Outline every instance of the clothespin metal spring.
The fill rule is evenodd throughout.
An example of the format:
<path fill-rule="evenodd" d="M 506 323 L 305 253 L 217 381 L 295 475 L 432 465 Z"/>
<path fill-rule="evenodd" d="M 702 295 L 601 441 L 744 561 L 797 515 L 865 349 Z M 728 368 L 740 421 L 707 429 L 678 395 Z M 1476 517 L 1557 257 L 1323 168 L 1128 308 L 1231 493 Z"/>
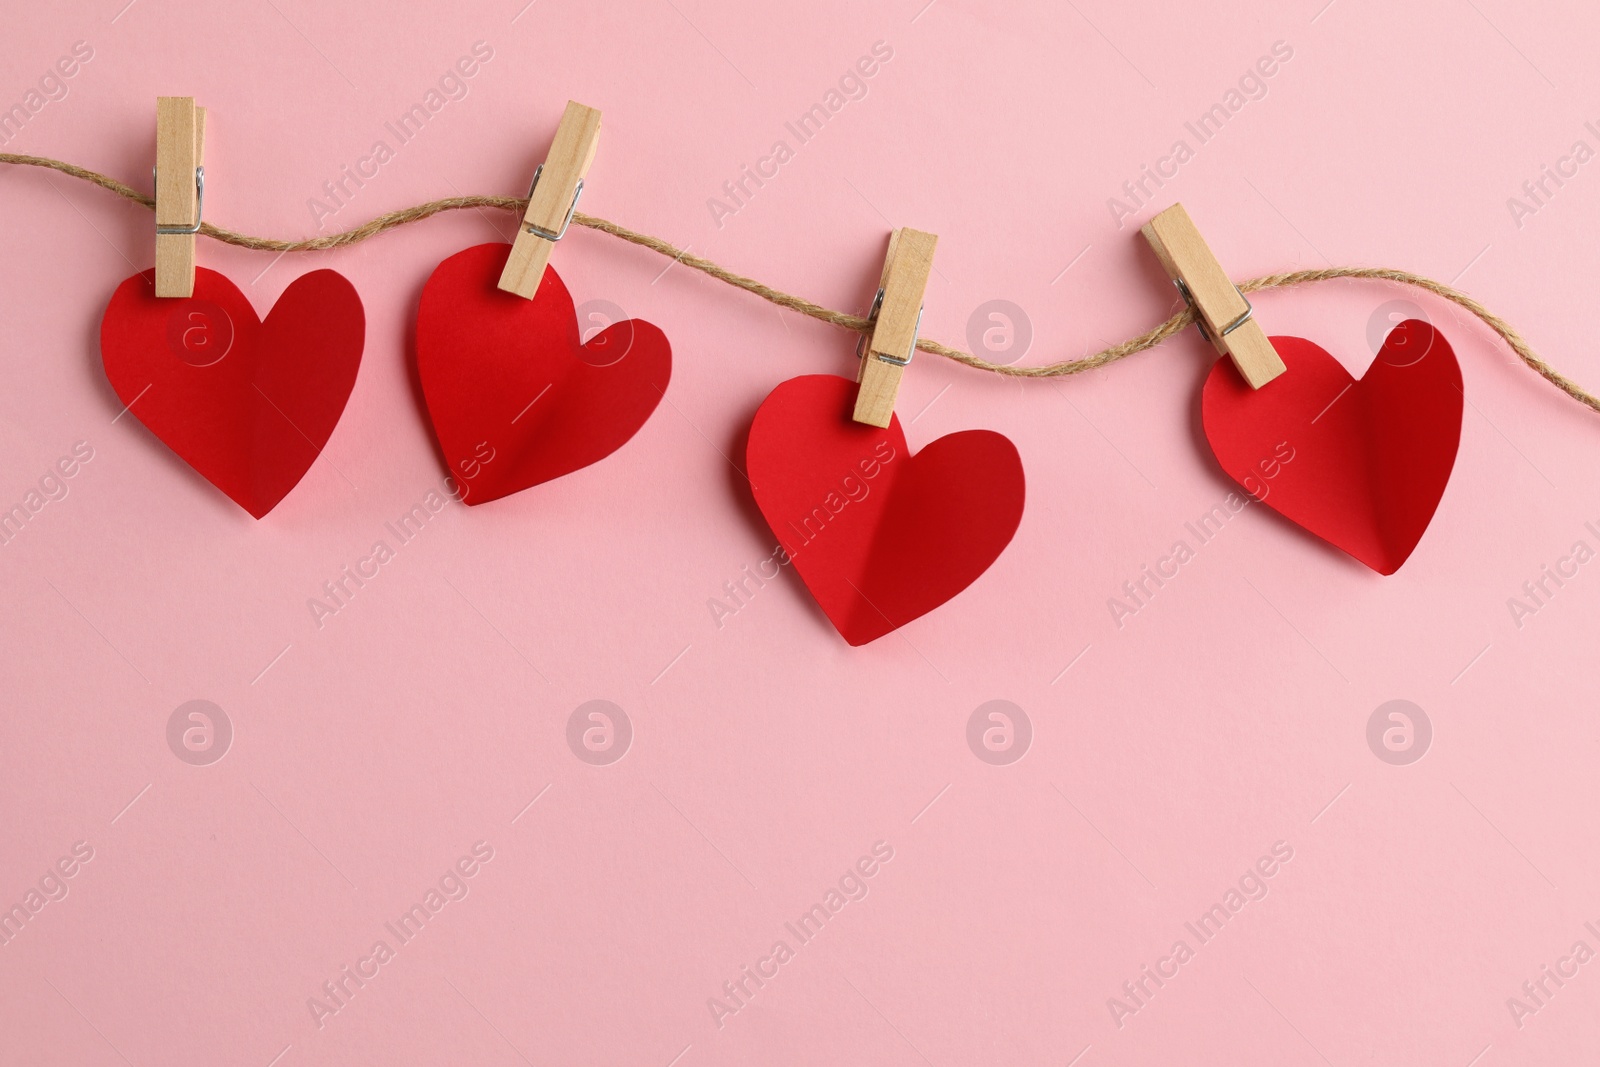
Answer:
<path fill-rule="evenodd" d="M 202 227 L 204 196 L 204 167 L 199 165 L 195 168 L 196 178 L 196 195 L 197 199 L 196 220 L 192 226 L 156 224 L 157 235 L 185 235 L 198 233 Z M 152 184 L 157 181 L 157 168 L 152 166 Z"/>
<path fill-rule="evenodd" d="M 559 231 L 553 232 L 532 222 L 525 222 L 526 232 L 552 242 L 560 241 L 565 235 L 572 221 L 584 187 L 584 179 L 580 178 L 576 184 L 571 204 Z M 545 165 L 541 163 L 536 166 L 528 193 L 528 199 L 531 200 Z"/>
<path fill-rule="evenodd" d="M 884 353 L 875 353 L 877 359 L 882 362 L 902 367 L 908 366 L 914 358 L 924 307 L 920 304 L 916 324 L 909 350 L 903 359 Z M 877 291 L 867 318 L 869 326 L 875 324 L 884 298 L 884 290 L 881 286 Z M 864 358 L 869 335 L 864 332 L 859 335 L 856 353 L 858 361 Z"/>

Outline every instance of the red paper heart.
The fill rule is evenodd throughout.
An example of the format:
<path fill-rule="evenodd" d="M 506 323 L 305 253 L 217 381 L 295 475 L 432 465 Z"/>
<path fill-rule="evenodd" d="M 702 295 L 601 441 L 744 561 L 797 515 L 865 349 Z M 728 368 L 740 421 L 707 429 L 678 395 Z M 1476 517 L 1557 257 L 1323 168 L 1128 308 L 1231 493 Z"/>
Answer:
<path fill-rule="evenodd" d="M 857 384 L 834 375 L 810 375 L 782 382 L 762 403 L 751 426 L 746 465 L 757 505 L 816 601 L 849 644 L 861 645 L 887 634 L 948 601 L 978 578 L 1006 547 L 1020 523 L 1025 495 L 1023 470 L 1016 448 L 1006 437 L 988 430 L 967 430 L 942 437 L 912 456 L 897 417 L 883 430 L 851 420 Z"/>
<path fill-rule="evenodd" d="M 113 295 L 101 323 L 101 352 L 106 376 L 128 411 L 193 468 L 259 520 L 300 481 L 330 437 L 355 383 L 364 342 L 364 312 L 351 282 L 332 270 L 317 270 L 294 280 L 262 322 L 245 296 L 223 274 L 197 267 L 192 298 L 155 298 L 152 269 L 124 280 Z"/>
<path fill-rule="evenodd" d="M 1250 493 L 1286 517 L 1382 574 L 1393 574 L 1411 554 L 1433 516 L 1449 478 L 1458 447 L 1464 398 L 1459 366 L 1448 342 L 1428 322 L 1412 319 L 1400 323 L 1389 334 L 1365 375 L 1357 381 L 1319 345 L 1297 337 L 1271 337 L 1288 370 L 1259 390 L 1250 389 L 1228 359 L 1217 360 L 1203 389 L 1202 414 L 1205 433 L 1223 469 Z"/>
<path fill-rule="evenodd" d="M 464 477 L 463 500 L 470 505 L 487 502 L 586 467 L 615 452 L 639 430 L 663 397 L 671 372 L 670 344 L 660 329 L 639 319 L 615 322 L 582 345 L 571 296 L 554 269 L 548 268 L 532 301 L 496 288 L 511 246 L 492 242 L 464 250 L 440 262 L 423 289 L 417 321 L 417 359 L 423 392 L 439 444 L 452 473 Z"/>

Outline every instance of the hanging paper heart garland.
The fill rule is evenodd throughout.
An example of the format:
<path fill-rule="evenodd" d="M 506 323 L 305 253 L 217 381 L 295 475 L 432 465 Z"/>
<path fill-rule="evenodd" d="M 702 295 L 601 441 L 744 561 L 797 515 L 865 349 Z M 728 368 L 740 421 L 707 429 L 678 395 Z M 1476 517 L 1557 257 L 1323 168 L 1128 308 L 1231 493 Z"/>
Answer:
<path fill-rule="evenodd" d="M 572 298 L 554 268 L 548 268 L 532 301 L 496 288 L 511 245 L 491 243 L 462 250 L 439 264 L 424 287 L 417 319 L 417 361 L 423 392 L 439 445 L 452 472 L 477 472 L 463 500 L 471 505 L 487 502 L 589 466 L 616 451 L 639 430 L 663 398 L 671 373 L 671 348 L 662 330 L 640 319 L 616 322 L 582 344 Z M 481 463 L 485 447 L 493 451 L 493 462 Z"/>
<path fill-rule="evenodd" d="M 330 437 L 354 385 L 364 343 L 364 312 L 351 283 L 333 270 L 316 270 L 293 281 L 263 321 L 228 277 L 197 267 L 192 298 L 155 298 L 153 269 L 124 280 L 115 291 L 101 323 L 102 360 L 107 377 L 128 411 L 193 468 L 257 519 L 268 513 L 300 481 Z"/>
<path fill-rule="evenodd" d="M 1393 574 L 1412 553 L 1434 514 L 1450 476 L 1459 442 L 1464 399 L 1460 369 L 1450 345 L 1429 323 L 1412 318 L 1392 329 L 1365 375 L 1356 381 L 1331 355 L 1312 342 L 1294 336 L 1270 338 L 1288 370 L 1258 390 L 1251 390 L 1228 359 L 1218 359 L 1204 385 L 1202 405 L 1204 431 L 1219 462 L 1227 473 L 1268 506 L 1382 574 Z"/>
<path fill-rule="evenodd" d="M 757 505 L 817 603 L 850 645 L 861 645 L 887 634 L 948 601 L 978 578 L 1004 550 L 1020 523 L 1025 499 L 1024 474 L 1016 448 L 1004 435 L 984 429 L 947 434 L 912 455 L 897 417 L 883 430 L 851 420 L 857 383 L 832 375 L 810 375 L 783 382 L 760 405 L 750 431 L 746 466 Z"/>

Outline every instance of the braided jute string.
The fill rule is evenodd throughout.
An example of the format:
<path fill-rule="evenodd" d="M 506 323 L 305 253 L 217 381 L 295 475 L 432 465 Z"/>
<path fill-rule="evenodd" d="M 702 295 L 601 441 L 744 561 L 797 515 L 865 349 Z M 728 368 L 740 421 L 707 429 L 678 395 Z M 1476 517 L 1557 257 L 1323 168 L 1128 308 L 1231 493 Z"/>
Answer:
<path fill-rule="evenodd" d="M 1513 327 L 1469 295 L 1428 277 L 1397 269 L 1369 267 L 1332 267 L 1264 275 L 1238 284 L 1241 291 L 1247 293 L 1338 279 L 1382 280 L 1416 287 L 1457 305 L 1483 321 L 1528 366 L 1573 399 L 1600 413 L 1600 400 L 1542 360 Z M 217 240 L 249 249 L 281 252 L 329 250 L 359 243 L 384 232 L 450 210 L 493 208 L 523 214 L 528 202 L 525 197 L 463 196 L 441 199 L 380 215 L 350 230 L 294 241 L 255 237 L 203 222 L 200 233 Z M 832 310 L 739 274 L 664 241 L 598 217 L 576 212 L 571 221 L 648 249 L 782 307 L 855 332 L 864 332 L 872 325 L 867 318 Z M 1161 343 L 1194 322 L 1194 312 L 1187 307 L 1149 331 L 1088 356 L 1041 365 L 1015 366 L 1000 364 L 926 338 L 918 338 L 917 349 L 984 371 L 1019 378 L 1061 377 L 1100 368 Z M 153 210 L 154 199 L 119 181 L 77 165 L 45 157 L 0 153 L 0 163 L 48 168 L 91 183 Z"/>

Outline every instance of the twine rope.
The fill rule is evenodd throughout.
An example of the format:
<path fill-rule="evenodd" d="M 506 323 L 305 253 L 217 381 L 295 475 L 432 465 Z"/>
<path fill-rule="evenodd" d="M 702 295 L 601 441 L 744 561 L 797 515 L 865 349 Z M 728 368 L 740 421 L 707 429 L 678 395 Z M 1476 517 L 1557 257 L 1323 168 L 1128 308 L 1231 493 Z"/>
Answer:
<path fill-rule="evenodd" d="M 1571 398 L 1599 413 L 1600 400 L 1547 364 L 1511 325 L 1467 294 L 1441 282 L 1403 270 L 1374 267 L 1331 267 L 1264 275 L 1238 284 L 1241 292 L 1248 293 L 1339 279 L 1381 280 L 1418 288 L 1459 306 L 1486 324 L 1526 365 Z M 529 203 L 525 197 L 463 196 L 440 199 L 380 215 L 352 229 L 295 241 L 256 237 L 203 222 L 199 232 L 216 240 L 248 249 L 280 252 L 329 250 L 359 243 L 387 231 L 449 211 L 490 208 L 514 212 L 520 218 Z M 575 212 L 571 222 L 638 245 L 799 314 L 856 332 L 865 332 L 872 324 L 867 318 L 829 309 L 740 274 L 661 239 L 582 212 Z M 983 371 L 1017 378 L 1055 378 L 1101 368 L 1163 342 L 1196 321 L 1192 309 L 1185 307 L 1156 327 L 1130 339 L 1081 358 L 1031 366 L 1004 365 L 926 338 L 918 338 L 916 349 Z M 46 168 L 95 185 L 154 211 L 154 198 L 108 176 L 68 162 L 45 157 L 0 153 L 0 163 Z"/>

